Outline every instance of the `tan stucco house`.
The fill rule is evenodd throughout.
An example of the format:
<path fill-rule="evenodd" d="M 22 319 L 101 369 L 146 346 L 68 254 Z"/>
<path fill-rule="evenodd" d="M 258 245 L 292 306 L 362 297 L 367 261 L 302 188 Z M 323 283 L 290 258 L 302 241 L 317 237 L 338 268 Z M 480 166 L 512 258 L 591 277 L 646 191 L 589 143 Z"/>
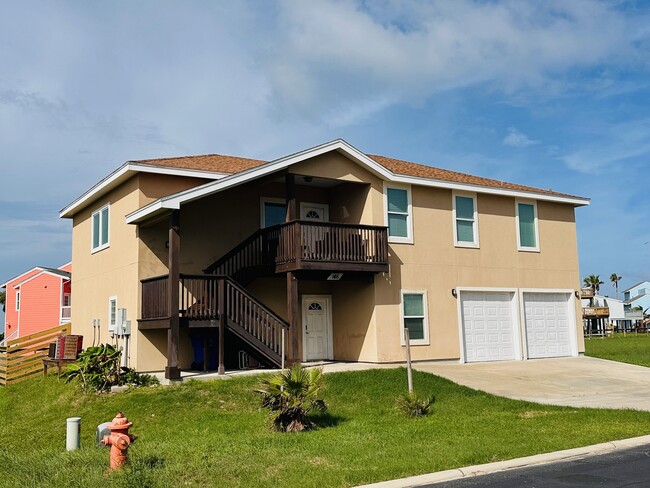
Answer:
<path fill-rule="evenodd" d="M 220 155 L 198 156 L 127 162 L 62 210 L 61 217 L 73 219 L 73 333 L 85 335 L 85 344 L 104 342 L 119 329 L 121 308 L 132 324 L 127 343 L 130 364 L 140 371 L 163 370 L 173 379 L 200 357 L 204 367 L 239 367 L 253 360 L 269 365 L 279 365 L 283 354 L 290 361 L 331 360 L 385 362 L 404 361 L 404 328 L 409 328 L 413 360 L 456 360 L 467 362 L 579 355 L 584 350 L 579 301 L 575 297 L 580 285 L 574 208 L 590 204 L 585 198 L 478 177 L 384 157 L 367 155 L 340 139 L 268 162 Z"/>

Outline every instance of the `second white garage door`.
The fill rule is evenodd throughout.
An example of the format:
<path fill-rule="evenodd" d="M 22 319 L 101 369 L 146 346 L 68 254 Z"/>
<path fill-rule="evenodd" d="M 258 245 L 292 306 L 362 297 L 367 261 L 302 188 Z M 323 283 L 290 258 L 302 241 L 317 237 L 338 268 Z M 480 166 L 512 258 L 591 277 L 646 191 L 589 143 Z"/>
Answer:
<path fill-rule="evenodd" d="M 535 293 L 525 292 L 523 295 L 526 333 L 526 345 L 529 358 L 542 358 L 572 356 L 571 335 L 572 326 L 569 316 L 569 301 L 570 295 L 565 293 Z"/>
<path fill-rule="evenodd" d="M 463 335 L 465 355 L 465 361 L 469 362 L 507 360 L 515 359 L 515 332 L 512 308 L 513 293 L 505 292 L 472 292 L 468 291 L 460 293 Z"/>

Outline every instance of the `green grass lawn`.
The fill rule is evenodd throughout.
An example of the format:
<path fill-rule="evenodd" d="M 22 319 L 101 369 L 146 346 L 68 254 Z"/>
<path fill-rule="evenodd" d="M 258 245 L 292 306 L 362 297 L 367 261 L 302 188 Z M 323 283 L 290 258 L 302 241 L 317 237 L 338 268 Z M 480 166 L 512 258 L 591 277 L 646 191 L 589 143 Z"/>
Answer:
<path fill-rule="evenodd" d="M 128 487 L 232 486 L 237 487 L 340 487 L 367 483 L 631 437 L 650 433 L 650 412 L 598 410 L 547 406 L 505 399 L 469 389 L 425 373 L 414 372 L 415 389 L 424 394 L 434 393 L 437 399 L 431 416 L 409 420 L 394 409 L 394 400 L 406 387 L 406 371 L 401 369 L 329 374 L 325 376 L 324 398 L 330 407 L 329 414 L 320 421 L 327 426 L 308 433 L 286 434 L 270 431 L 266 413 L 258 408 L 259 400 L 253 390 L 260 378 L 248 377 L 207 382 L 189 381 L 178 386 L 149 388 L 108 395 L 86 395 L 50 376 L 0 389 L 0 411 L 4 413 L 0 429 L 0 485 L 11 487 Z M 130 450 L 130 466 L 122 472 L 107 475 L 108 449 L 95 447 L 95 426 L 112 418 L 119 409 L 135 423 L 131 431 L 139 437 Z M 65 452 L 65 418 L 72 416 L 82 416 L 82 450 Z"/>
<path fill-rule="evenodd" d="M 618 334 L 612 337 L 585 339 L 585 354 L 588 356 L 644 366 L 650 367 L 650 335 L 646 334 L 628 334 L 625 336 Z"/>

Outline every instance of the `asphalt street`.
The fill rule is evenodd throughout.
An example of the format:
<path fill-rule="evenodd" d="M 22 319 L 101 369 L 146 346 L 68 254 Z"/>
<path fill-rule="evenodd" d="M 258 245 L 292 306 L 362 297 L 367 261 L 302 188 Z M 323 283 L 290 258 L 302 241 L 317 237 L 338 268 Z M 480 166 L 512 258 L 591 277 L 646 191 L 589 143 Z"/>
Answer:
<path fill-rule="evenodd" d="M 650 444 L 635 448 L 615 451 L 606 454 L 524 468 L 520 468 L 502 472 L 428 485 L 433 488 L 575 488 L 580 487 L 633 488 L 650 487 Z"/>

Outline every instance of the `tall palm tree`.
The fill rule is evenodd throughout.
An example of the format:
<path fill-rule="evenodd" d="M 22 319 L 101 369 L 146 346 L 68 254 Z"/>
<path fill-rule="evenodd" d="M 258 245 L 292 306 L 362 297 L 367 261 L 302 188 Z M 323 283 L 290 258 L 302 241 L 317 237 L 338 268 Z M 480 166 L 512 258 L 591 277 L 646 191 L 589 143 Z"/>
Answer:
<path fill-rule="evenodd" d="M 585 287 L 591 287 L 595 294 L 599 293 L 600 285 L 604 284 L 604 282 L 600 281 L 599 275 L 594 275 L 592 274 L 587 277 L 583 280 Z"/>
<path fill-rule="evenodd" d="M 616 299 L 618 299 L 618 283 L 622 278 L 622 276 L 620 276 L 615 273 L 614 273 L 610 275 L 610 281 L 612 282 L 615 289 Z"/>

